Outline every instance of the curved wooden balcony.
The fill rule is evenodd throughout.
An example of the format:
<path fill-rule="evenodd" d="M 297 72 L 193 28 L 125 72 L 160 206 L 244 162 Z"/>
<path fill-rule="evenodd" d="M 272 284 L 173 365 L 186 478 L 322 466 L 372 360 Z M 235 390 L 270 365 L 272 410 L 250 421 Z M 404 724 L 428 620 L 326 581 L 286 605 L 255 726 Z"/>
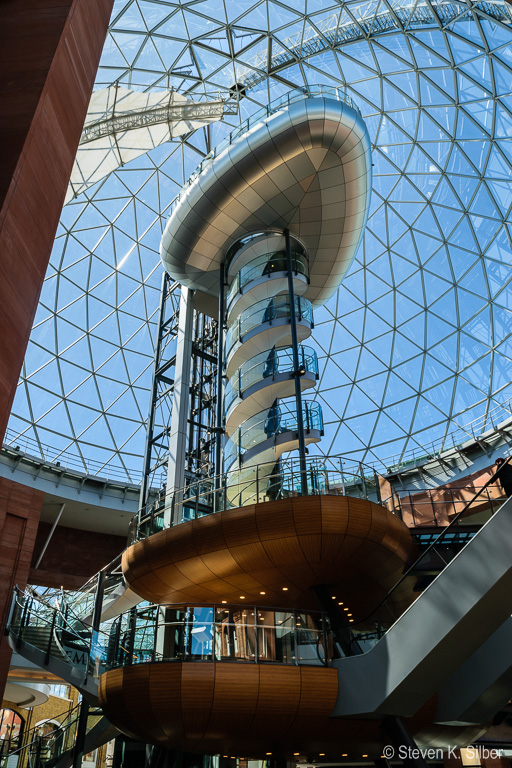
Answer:
<path fill-rule="evenodd" d="M 364 755 L 379 757 L 387 740 L 380 720 L 330 719 L 338 691 L 337 671 L 332 668 L 297 667 L 257 664 L 198 662 L 160 662 L 143 664 L 111 670 L 100 678 L 99 697 L 105 716 L 123 732 L 137 739 L 171 748 L 202 754 L 219 754 L 231 757 L 269 759 L 270 755 L 299 759 L 340 760 L 340 755 L 359 759 Z M 409 729 L 419 744 L 462 745 L 477 737 L 480 729 L 442 727 L 430 724 L 435 712 L 435 700 L 431 700 L 413 717 L 406 720 Z"/>
<path fill-rule="evenodd" d="M 368 615 L 400 577 L 406 562 L 412 557 L 415 548 L 408 528 L 386 508 L 365 499 L 327 495 L 321 496 L 296 497 L 231 509 L 186 522 L 154 534 L 128 548 L 123 555 L 123 571 L 130 588 L 150 602 L 217 603 L 222 601 L 288 607 L 319 608 L 310 588 L 319 585 L 329 586 L 332 594 L 356 623 Z M 398 611 L 412 599 L 412 583 L 405 582 L 393 597 Z M 391 616 L 386 608 L 386 621 Z"/>

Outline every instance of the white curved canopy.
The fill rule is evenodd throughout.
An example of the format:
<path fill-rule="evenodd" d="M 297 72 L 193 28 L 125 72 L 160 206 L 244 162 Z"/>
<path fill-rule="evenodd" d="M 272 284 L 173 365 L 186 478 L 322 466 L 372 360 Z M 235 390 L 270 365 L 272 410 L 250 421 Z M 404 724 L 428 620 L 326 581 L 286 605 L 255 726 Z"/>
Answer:
<path fill-rule="evenodd" d="M 188 99 L 173 90 L 161 92 L 144 93 L 123 88 L 116 84 L 108 88 L 95 91 L 91 98 L 65 201 L 66 204 L 94 184 L 141 155 L 177 137 L 194 131 L 200 127 L 221 119 L 227 110 L 223 99 L 196 101 Z"/>

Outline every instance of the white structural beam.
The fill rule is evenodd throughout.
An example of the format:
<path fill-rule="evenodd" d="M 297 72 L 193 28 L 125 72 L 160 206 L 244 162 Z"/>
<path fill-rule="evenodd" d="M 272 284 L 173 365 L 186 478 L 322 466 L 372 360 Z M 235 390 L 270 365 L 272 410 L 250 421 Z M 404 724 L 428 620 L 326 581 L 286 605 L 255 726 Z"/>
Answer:
<path fill-rule="evenodd" d="M 193 102 L 173 90 L 144 93 L 127 89 L 114 85 L 109 88 L 97 91 L 92 95 L 66 197 L 66 203 L 123 165 L 157 146 L 212 122 L 221 120 L 225 113 L 233 113 L 233 104 L 219 98 Z"/>
<path fill-rule="evenodd" d="M 190 388 L 194 310 L 194 291 L 186 287 L 182 287 L 181 291 L 176 352 L 175 377 L 173 394 L 169 443 L 169 456 L 166 495 L 169 505 L 166 516 L 166 523 L 169 524 L 172 515 L 171 502 L 177 490 L 184 488 L 186 449 L 188 442 L 188 418 L 190 399 Z"/>

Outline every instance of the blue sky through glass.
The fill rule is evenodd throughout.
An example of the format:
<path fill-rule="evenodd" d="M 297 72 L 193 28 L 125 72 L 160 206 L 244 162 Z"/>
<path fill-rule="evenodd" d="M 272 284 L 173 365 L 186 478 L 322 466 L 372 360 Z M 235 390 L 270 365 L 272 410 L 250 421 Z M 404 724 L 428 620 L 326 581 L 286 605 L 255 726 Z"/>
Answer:
<path fill-rule="evenodd" d="M 511 8 L 505 3 L 437 2 L 297 0 L 293 2 L 206 0 L 181 3 L 145 0 L 117 0 L 97 78 L 96 89 L 117 83 L 138 90 L 175 88 L 187 95 L 229 96 L 235 82 L 246 86 L 239 114 L 144 154 L 94 186 L 64 207 L 9 426 L 9 439 L 50 446 L 77 456 L 77 466 L 137 481 L 140 472 L 161 272 L 157 249 L 171 202 L 199 160 L 244 118 L 299 84 L 341 85 L 360 106 L 373 143 L 374 183 L 370 217 L 364 239 L 348 276 L 336 296 L 316 313 L 315 343 L 322 373 L 317 396 L 323 408 L 327 434 L 320 446 L 324 453 L 349 455 L 370 462 L 422 452 L 429 443 L 507 403 L 511 395 L 511 243 L 512 83 Z"/>

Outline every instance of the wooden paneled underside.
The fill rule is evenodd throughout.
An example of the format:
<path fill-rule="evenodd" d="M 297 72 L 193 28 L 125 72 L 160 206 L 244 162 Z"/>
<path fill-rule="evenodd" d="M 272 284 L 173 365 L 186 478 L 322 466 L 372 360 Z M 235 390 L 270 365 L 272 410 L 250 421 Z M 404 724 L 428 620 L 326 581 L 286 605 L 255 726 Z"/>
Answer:
<path fill-rule="evenodd" d="M 337 696 L 337 672 L 334 668 L 214 662 L 162 662 L 142 664 L 110 671 L 101 677 L 99 691 L 100 703 L 108 719 L 127 734 L 148 742 L 196 753 L 263 758 L 269 753 L 292 758 L 297 752 L 311 760 L 321 753 L 333 758 L 345 753 L 356 758 L 364 753 L 380 757 L 382 747 L 388 740 L 379 720 L 343 720 L 329 718 Z M 430 701 L 415 717 L 408 720 L 408 726 L 422 743 L 421 729 L 425 728 L 426 743 L 467 744 L 477 734 L 476 729 L 428 727 L 435 710 L 435 701 Z"/>
<path fill-rule="evenodd" d="M 217 603 L 224 599 L 229 603 L 251 602 L 258 605 L 310 608 L 318 608 L 310 589 L 316 585 L 328 585 L 338 601 L 349 608 L 356 620 L 367 615 L 399 578 L 407 561 L 413 556 L 414 546 L 409 530 L 401 521 L 384 507 L 365 500 L 340 496 L 310 496 L 263 503 L 224 511 L 182 524 L 153 535 L 127 549 L 123 557 L 123 572 L 132 589 L 151 602 Z M 400 607 L 411 595 L 411 584 L 404 584 L 400 593 L 394 596 Z"/>

